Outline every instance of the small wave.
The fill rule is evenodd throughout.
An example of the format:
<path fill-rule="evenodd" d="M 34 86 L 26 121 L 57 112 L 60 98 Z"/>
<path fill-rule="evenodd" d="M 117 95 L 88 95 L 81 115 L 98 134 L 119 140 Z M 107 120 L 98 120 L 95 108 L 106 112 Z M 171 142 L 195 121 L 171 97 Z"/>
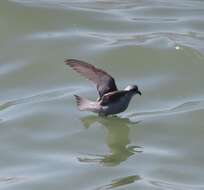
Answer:
<path fill-rule="evenodd" d="M 2 75 L 14 72 L 14 71 L 22 69 L 22 67 L 26 66 L 25 65 L 25 62 L 22 60 L 20 60 L 18 61 L 2 63 L 1 64 L 0 74 Z"/>
<path fill-rule="evenodd" d="M 137 118 L 143 118 L 156 117 L 170 115 L 180 114 L 184 113 L 189 112 L 200 110 L 203 110 L 204 108 L 204 100 L 194 100 L 196 101 L 191 101 L 185 102 L 172 108 L 168 109 L 159 110 L 155 111 L 151 111 L 145 112 L 135 113 L 128 115 L 127 116 L 132 119 Z"/>
<path fill-rule="evenodd" d="M 3 184 L 1 183 L 5 184 L 9 184 L 18 183 L 23 181 L 27 178 L 23 177 L 0 177 L 0 184 Z"/>
<path fill-rule="evenodd" d="M 55 0 L 57 1 L 49 0 L 37 0 L 39 1 L 31 0 L 10 0 L 10 1 L 23 4 L 27 6 L 46 7 L 50 8 L 54 7 L 68 9 L 72 8 L 90 10 L 99 10 L 103 11 L 118 10 L 127 10 L 127 9 L 131 10 L 138 7 L 146 7 L 150 5 L 157 8 L 160 7 L 165 7 L 170 8 L 168 7 L 179 8 L 192 8 L 202 7 L 203 3 L 199 0 L 195 1 L 196 0 L 193 1 L 189 0 L 189 1 L 184 3 L 176 1 L 176 3 L 173 1 L 148 1 L 150 0 L 142 1 L 132 1 L 112 0 L 111 1 L 105 0 L 68 0 L 70 1 L 64 0 Z"/>
<path fill-rule="evenodd" d="M 195 190 L 199 190 L 204 188 L 204 186 L 195 185 L 195 186 L 183 184 L 175 184 L 168 182 L 163 181 L 149 180 L 148 183 L 149 183 L 153 186 L 157 188 L 167 189 L 176 190 L 190 190 L 194 189 Z"/>
<path fill-rule="evenodd" d="M 83 88 L 75 87 L 67 87 L 69 88 L 56 89 L 43 92 L 31 96 L 25 97 L 19 99 L 13 100 L 8 101 L 0 104 L 0 111 L 4 110 L 11 107 L 15 105 L 39 103 L 42 102 L 52 101 L 53 100 L 62 98 L 67 96 L 71 96 L 74 92 L 79 92 L 79 88 L 81 92 L 85 90 Z"/>
<path fill-rule="evenodd" d="M 191 48 L 197 51 L 196 56 L 203 57 L 202 52 L 202 41 L 204 37 L 203 34 L 196 32 L 187 33 L 159 32 L 143 33 L 143 34 L 136 32 L 127 32 L 125 31 L 122 33 L 103 32 L 87 30 L 73 26 L 74 27 L 72 30 L 56 31 L 51 31 L 36 33 L 27 36 L 25 40 L 36 40 L 59 39 L 63 39 L 77 37 L 91 38 L 97 40 L 98 40 L 94 47 L 117 47 L 129 45 L 144 46 L 148 46 L 156 48 L 172 48 L 176 49 L 179 45 L 181 51 L 187 48 Z"/>

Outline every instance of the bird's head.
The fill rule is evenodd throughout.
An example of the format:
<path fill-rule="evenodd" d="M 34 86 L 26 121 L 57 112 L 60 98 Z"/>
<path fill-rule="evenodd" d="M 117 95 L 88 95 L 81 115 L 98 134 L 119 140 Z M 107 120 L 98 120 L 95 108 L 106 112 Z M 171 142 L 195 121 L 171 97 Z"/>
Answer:
<path fill-rule="evenodd" d="M 139 94 L 141 97 L 142 94 L 138 88 L 138 86 L 136 85 L 129 85 L 124 89 L 127 91 L 133 92 L 135 94 Z"/>

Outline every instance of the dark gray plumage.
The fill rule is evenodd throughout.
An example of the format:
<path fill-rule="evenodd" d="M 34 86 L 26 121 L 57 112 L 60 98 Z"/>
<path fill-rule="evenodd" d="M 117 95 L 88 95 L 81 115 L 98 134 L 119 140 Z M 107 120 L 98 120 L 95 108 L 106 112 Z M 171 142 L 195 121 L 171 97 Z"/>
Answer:
<path fill-rule="evenodd" d="M 100 97 L 101 99 L 103 95 L 109 92 L 116 91 L 117 91 L 117 88 L 114 80 L 109 74 L 102 70 L 97 68 L 94 66 L 83 61 L 78 60 L 74 59 L 69 59 L 64 62 L 71 67 L 76 71 L 96 84 L 97 88 Z"/>
<path fill-rule="evenodd" d="M 141 96 L 141 93 L 136 85 L 131 85 L 127 86 L 124 90 L 118 90 L 113 77 L 106 72 L 101 69 L 99 69 L 94 66 L 83 61 L 82 61 L 75 59 L 67 59 L 69 60 L 65 60 L 65 63 L 71 67 L 74 70 L 82 75 L 96 84 L 97 90 L 99 94 L 99 98 L 95 102 L 76 95 L 75 96 L 78 108 L 82 111 L 91 111 L 105 116 L 119 113 L 124 111 L 128 106 L 131 99 L 135 94 L 140 94 Z"/>

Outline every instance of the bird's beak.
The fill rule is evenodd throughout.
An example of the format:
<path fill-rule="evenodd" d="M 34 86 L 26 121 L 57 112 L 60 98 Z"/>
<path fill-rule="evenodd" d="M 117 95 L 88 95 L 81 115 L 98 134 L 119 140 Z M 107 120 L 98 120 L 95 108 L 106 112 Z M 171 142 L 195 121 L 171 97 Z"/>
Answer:
<path fill-rule="evenodd" d="M 141 96 L 142 94 L 138 89 L 137 93 Z"/>

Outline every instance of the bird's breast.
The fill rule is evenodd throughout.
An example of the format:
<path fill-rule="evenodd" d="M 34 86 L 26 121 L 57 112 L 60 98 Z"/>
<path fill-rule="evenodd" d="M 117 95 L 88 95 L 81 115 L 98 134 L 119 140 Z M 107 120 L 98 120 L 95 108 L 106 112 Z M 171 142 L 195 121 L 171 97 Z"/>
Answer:
<path fill-rule="evenodd" d="M 111 102 L 105 106 L 102 106 L 104 113 L 108 115 L 109 114 L 116 114 L 122 112 L 126 110 L 129 104 L 131 98 L 126 96 L 125 96 L 121 98 L 117 101 L 112 103 Z"/>

